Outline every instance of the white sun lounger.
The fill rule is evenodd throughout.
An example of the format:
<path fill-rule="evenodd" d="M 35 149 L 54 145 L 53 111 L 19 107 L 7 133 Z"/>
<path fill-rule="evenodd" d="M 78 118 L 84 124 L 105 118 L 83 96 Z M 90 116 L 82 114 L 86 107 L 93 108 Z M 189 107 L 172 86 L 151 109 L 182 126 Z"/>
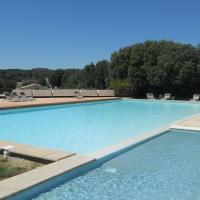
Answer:
<path fill-rule="evenodd" d="M 146 96 L 147 94 L 147 99 L 154 99 L 154 97 L 153 93 L 147 93 Z"/>
<path fill-rule="evenodd" d="M 171 93 L 165 93 L 164 98 L 162 99 L 166 100 L 170 100 L 171 98 Z"/>
<path fill-rule="evenodd" d="M 199 101 L 200 99 L 200 94 L 193 94 L 193 99 L 191 100 L 195 101 Z"/>

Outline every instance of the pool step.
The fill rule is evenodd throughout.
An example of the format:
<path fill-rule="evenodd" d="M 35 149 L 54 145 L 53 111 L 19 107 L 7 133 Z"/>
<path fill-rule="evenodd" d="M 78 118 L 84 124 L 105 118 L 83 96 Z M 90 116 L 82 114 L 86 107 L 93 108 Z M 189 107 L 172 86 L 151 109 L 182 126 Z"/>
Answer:
<path fill-rule="evenodd" d="M 45 162 L 54 162 L 71 156 L 75 155 L 75 153 L 60 151 L 49 149 L 34 147 L 30 145 L 16 143 L 8 141 L 4 141 L 0 140 L 0 147 L 9 146 L 14 146 L 14 148 L 10 149 L 10 153 L 14 155 L 18 155 L 20 157 L 29 158 L 29 159 L 41 161 Z"/>
<path fill-rule="evenodd" d="M 4 199 L 9 197 L 19 192 L 24 190 L 48 180 L 54 177 L 56 177 L 62 174 L 70 171 L 79 167 L 87 164 L 95 160 L 94 158 L 83 156 L 77 155 L 73 155 L 75 156 L 72 156 L 50 164 L 42 166 L 28 172 L 0 181 L 0 199 Z"/>

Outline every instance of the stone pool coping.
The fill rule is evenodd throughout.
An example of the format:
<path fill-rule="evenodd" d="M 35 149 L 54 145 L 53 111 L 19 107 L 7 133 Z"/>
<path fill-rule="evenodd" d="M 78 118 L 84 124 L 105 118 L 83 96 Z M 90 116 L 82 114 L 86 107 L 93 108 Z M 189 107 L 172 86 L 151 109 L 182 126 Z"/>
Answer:
<path fill-rule="evenodd" d="M 183 126 L 173 125 L 169 128 L 174 129 L 176 129 L 190 131 L 195 131 L 200 132 L 200 128 L 196 127 L 191 127 Z"/>
<path fill-rule="evenodd" d="M 21 108 L 31 107 L 46 106 L 54 105 L 67 104 L 81 103 L 88 102 L 104 101 L 122 99 L 119 97 L 85 97 L 81 99 L 73 98 L 36 98 L 36 100 L 35 101 L 17 102 L 11 102 L 1 99 L 0 102 L 0 110 L 8 109 Z"/>
<path fill-rule="evenodd" d="M 108 147 L 96 152 L 91 153 L 86 155 L 87 156 L 73 155 L 71 156 L 50 164 L 43 166 L 22 174 L 7 179 L 0 182 L 0 199 L 4 199 L 30 188 L 44 182 L 56 177 L 65 173 L 86 165 L 90 163 L 95 162 L 94 163 L 99 161 L 104 162 L 118 155 L 127 151 L 135 146 L 139 145 L 170 130 L 171 128 L 178 127 L 178 124 L 196 116 L 200 116 L 200 114 L 195 114 L 197 115 L 190 116 L 181 120 L 177 121 L 158 129 L 139 135 L 134 136 L 121 142 Z M 184 126 L 184 129 L 188 128 L 189 131 L 196 127 L 190 127 Z"/>
<path fill-rule="evenodd" d="M 17 143 L 8 141 L 0 140 L 0 149 L 1 147 L 10 146 L 14 146 L 10 150 L 11 155 L 15 155 L 23 158 L 27 158 L 31 160 L 35 160 L 41 162 L 47 163 L 50 162 L 54 162 L 71 156 L 75 155 L 75 153 L 62 151 L 55 150 L 43 148 L 32 146 L 33 145 L 21 144 Z"/>
<path fill-rule="evenodd" d="M 75 155 L 68 158 L 63 159 L 57 162 L 42 166 L 25 173 L 0 181 L 0 199 L 5 199 L 34 186 L 44 182 L 50 179 L 70 171 L 74 169 L 87 164 L 95 160 L 95 158 L 92 158 L 84 156 Z"/>

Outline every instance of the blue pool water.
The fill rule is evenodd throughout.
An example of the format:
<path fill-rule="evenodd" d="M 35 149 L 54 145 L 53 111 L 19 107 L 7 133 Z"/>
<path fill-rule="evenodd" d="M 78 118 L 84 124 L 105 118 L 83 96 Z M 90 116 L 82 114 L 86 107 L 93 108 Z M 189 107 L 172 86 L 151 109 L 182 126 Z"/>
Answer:
<path fill-rule="evenodd" d="M 53 188 L 51 190 L 36 197 L 35 200 L 61 200 L 65 199 L 70 200 L 140 200 L 200 200 L 200 133 L 198 132 L 176 131 L 174 130 L 147 142 L 111 160 L 97 168 L 85 174 L 63 184 Z"/>
<path fill-rule="evenodd" d="M 158 128 L 172 122 L 197 113 L 200 112 L 200 104 L 190 103 L 170 102 L 139 100 L 112 100 L 114 101 L 109 101 L 89 103 L 84 103 L 69 105 L 62 105 L 33 108 L 28 108 L 9 110 L 5 111 L 5 110 L 0 111 L 0 140 L 9 140 L 21 143 L 31 144 L 31 145 L 69 151 L 75 152 L 83 154 L 90 153 L 116 143 L 135 135 Z"/>

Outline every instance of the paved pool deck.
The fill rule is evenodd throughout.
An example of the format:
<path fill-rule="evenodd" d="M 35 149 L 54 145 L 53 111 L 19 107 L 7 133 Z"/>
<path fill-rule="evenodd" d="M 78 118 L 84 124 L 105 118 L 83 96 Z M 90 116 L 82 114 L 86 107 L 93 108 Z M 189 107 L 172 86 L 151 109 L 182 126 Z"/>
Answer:
<path fill-rule="evenodd" d="M 70 98 L 34 98 L 36 99 L 32 101 L 16 102 L 12 102 L 2 99 L 0 99 L 0 109 L 8 109 L 24 107 L 42 106 L 47 105 L 53 105 L 64 104 L 77 103 L 86 102 L 101 101 L 108 100 L 121 99 L 118 97 L 85 97 L 81 99 L 76 98 L 72 98 L 68 97 Z"/>
<path fill-rule="evenodd" d="M 177 122 L 170 127 L 172 128 L 178 129 L 191 130 L 196 131 L 200 131 L 200 114 L 196 114 L 198 115 L 195 115 L 191 117 L 187 118 Z"/>

